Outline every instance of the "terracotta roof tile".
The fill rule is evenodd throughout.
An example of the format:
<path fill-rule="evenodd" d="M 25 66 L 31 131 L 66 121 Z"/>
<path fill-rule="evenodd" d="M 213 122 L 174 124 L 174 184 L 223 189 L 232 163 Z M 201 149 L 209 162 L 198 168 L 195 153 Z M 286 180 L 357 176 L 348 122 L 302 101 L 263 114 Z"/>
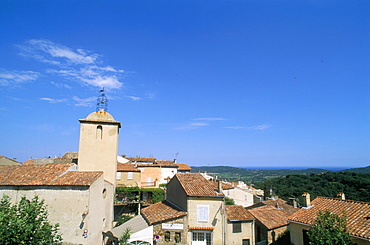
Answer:
<path fill-rule="evenodd" d="M 172 219 L 179 218 L 186 215 L 187 213 L 181 210 L 165 200 L 166 201 L 159 202 L 148 207 L 141 209 L 141 213 L 144 217 L 149 223 L 150 224 L 161 222 Z"/>
<path fill-rule="evenodd" d="M 339 215 L 344 211 L 347 218 L 347 226 L 349 234 L 352 235 L 368 239 L 370 239 L 370 203 L 357 201 L 337 199 L 338 198 L 318 197 L 311 202 L 311 206 L 308 208 L 303 208 L 294 214 L 288 217 L 289 221 L 293 221 L 303 223 L 310 225 L 313 224 L 315 219 L 318 212 L 327 210 L 332 213 Z"/>
<path fill-rule="evenodd" d="M 282 211 L 272 206 L 270 206 L 266 205 L 266 206 L 257 207 L 252 209 L 248 209 L 249 212 L 269 230 L 284 226 L 288 224 L 287 220 L 288 216 Z"/>
<path fill-rule="evenodd" d="M 275 207 L 283 212 L 288 216 L 293 214 L 299 210 L 299 208 L 295 208 L 292 206 L 288 204 L 288 202 L 282 199 L 279 198 L 275 200 L 266 200 L 255 204 L 251 206 L 247 207 L 247 209 L 252 209 L 258 207 L 264 206 L 266 205 Z"/>
<path fill-rule="evenodd" d="M 124 157 L 127 159 L 131 161 L 132 162 L 154 162 L 156 159 L 153 157 L 140 157 L 136 156 L 138 157 Z"/>
<path fill-rule="evenodd" d="M 140 172 L 140 169 L 136 168 L 134 164 L 128 164 L 122 163 L 118 163 L 117 166 L 117 171 L 126 172 Z"/>
<path fill-rule="evenodd" d="M 226 205 L 226 209 L 227 219 L 230 221 L 238 221 L 247 220 L 251 220 L 255 219 L 254 216 L 241 205 Z"/>
<path fill-rule="evenodd" d="M 218 193 L 217 190 L 211 182 L 206 179 L 199 173 L 178 173 L 173 177 L 178 179 L 185 192 L 188 196 L 225 196 L 221 193 Z"/>
<path fill-rule="evenodd" d="M 54 164 L 44 164 L 32 165 L 34 164 L 24 165 L 0 166 L 0 185 L 5 186 L 28 186 L 33 185 L 38 186 L 42 185 L 46 186 L 51 185 L 53 186 L 58 185 L 89 185 L 93 182 L 100 176 L 104 173 L 102 172 L 86 172 L 70 171 L 72 166 L 75 165 L 72 163 L 58 163 Z"/>
<path fill-rule="evenodd" d="M 191 169 L 190 165 L 189 167 L 188 164 L 182 163 L 175 163 L 177 164 L 174 164 L 178 166 L 178 170 L 181 171 L 190 171 Z"/>
<path fill-rule="evenodd" d="M 175 163 L 174 160 L 156 160 L 155 163 L 158 164 L 174 164 Z"/>
<path fill-rule="evenodd" d="M 226 183 L 222 183 L 222 188 L 223 190 L 234 189 L 235 187 L 230 184 Z M 214 187 L 215 190 L 217 190 L 218 186 L 218 182 L 212 181 L 209 180 Z"/>
<path fill-rule="evenodd" d="M 210 231 L 214 230 L 214 227 L 189 227 L 189 230 L 206 230 Z"/>

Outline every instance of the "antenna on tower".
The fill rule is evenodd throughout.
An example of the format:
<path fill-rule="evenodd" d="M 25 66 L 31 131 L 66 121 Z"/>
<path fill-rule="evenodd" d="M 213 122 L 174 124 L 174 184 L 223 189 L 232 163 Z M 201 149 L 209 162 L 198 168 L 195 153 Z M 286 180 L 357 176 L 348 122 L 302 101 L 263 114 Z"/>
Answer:
<path fill-rule="evenodd" d="M 101 109 L 105 111 L 107 111 L 108 101 L 108 100 L 104 92 L 104 87 L 99 91 L 100 93 L 100 94 L 97 99 L 96 111 L 100 111 Z"/>

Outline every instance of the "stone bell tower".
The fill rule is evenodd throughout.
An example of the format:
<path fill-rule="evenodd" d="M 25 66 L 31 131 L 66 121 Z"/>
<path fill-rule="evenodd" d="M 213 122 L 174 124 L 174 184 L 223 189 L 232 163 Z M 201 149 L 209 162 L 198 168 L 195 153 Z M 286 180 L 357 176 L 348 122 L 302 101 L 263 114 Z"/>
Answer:
<path fill-rule="evenodd" d="M 110 182 L 116 187 L 117 156 L 118 154 L 118 141 L 119 129 L 121 126 L 120 122 L 115 120 L 112 115 L 107 112 L 107 99 L 104 93 L 104 90 L 100 90 L 101 94 L 98 99 L 96 111 L 91 113 L 84 119 L 80 119 L 80 133 L 78 157 L 78 167 L 80 171 L 104 171 L 104 179 Z"/>

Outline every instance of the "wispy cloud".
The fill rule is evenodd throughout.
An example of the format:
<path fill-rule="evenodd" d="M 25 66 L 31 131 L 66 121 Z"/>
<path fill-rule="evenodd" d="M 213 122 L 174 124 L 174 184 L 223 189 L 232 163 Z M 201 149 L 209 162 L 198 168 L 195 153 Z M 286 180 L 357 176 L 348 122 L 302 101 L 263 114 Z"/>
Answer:
<path fill-rule="evenodd" d="M 223 128 L 233 129 L 237 129 L 235 130 L 240 129 L 245 129 L 245 127 L 239 126 L 230 126 L 226 127 Z"/>
<path fill-rule="evenodd" d="M 73 98 L 76 102 L 75 106 L 82 106 L 89 107 L 93 105 L 96 101 L 96 97 L 91 97 L 83 99 L 76 96 L 73 97 Z"/>
<path fill-rule="evenodd" d="M 46 101 L 50 103 L 59 103 L 66 102 L 66 99 L 59 99 L 45 98 L 40 98 L 40 100 Z"/>
<path fill-rule="evenodd" d="M 267 124 L 264 124 L 256 126 L 248 127 L 248 129 L 253 130 L 263 130 L 267 129 L 271 127 L 271 125 Z"/>
<path fill-rule="evenodd" d="M 224 118 L 196 118 L 192 120 L 203 121 L 216 121 L 227 120 Z"/>
<path fill-rule="evenodd" d="M 135 101 L 140 100 L 142 99 L 140 97 L 132 96 L 126 96 L 126 97 L 131 99 Z"/>
<path fill-rule="evenodd" d="M 189 123 L 173 128 L 176 130 L 192 130 L 207 126 L 210 124 L 207 123 L 198 122 L 196 123 Z"/>
<path fill-rule="evenodd" d="M 267 129 L 271 127 L 271 125 L 267 124 L 264 124 L 260 125 L 248 127 L 238 126 L 228 126 L 223 128 L 231 129 L 240 130 L 240 129 L 253 130 L 263 130 Z"/>
<path fill-rule="evenodd" d="M 62 88 L 71 89 L 72 87 L 65 83 L 60 83 L 52 82 L 50 83 L 59 88 Z"/>
<path fill-rule="evenodd" d="M 0 86 L 17 85 L 21 84 L 22 83 L 30 82 L 34 81 L 39 77 L 39 73 L 31 71 L 0 71 Z"/>
<path fill-rule="evenodd" d="M 21 51 L 21 56 L 29 57 L 41 62 L 47 63 L 56 67 L 52 69 L 48 69 L 47 72 L 53 74 L 71 79 L 76 80 L 85 85 L 97 87 L 101 88 L 104 87 L 108 90 L 115 89 L 120 89 L 123 85 L 123 83 L 119 81 L 124 70 L 112 68 L 112 66 L 102 65 L 102 61 L 99 59 L 99 55 L 90 51 L 82 49 L 73 49 L 63 45 L 46 40 L 38 39 L 32 39 L 22 45 L 18 45 Z"/>

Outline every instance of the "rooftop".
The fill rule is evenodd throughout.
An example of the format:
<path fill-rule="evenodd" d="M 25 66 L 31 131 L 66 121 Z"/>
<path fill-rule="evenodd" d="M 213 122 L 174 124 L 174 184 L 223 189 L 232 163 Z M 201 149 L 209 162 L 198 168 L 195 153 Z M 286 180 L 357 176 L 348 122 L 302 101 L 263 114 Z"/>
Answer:
<path fill-rule="evenodd" d="M 118 163 L 117 166 L 117 171 L 126 172 L 140 172 L 140 169 L 136 168 L 134 164 L 128 164 L 122 163 Z"/>
<path fill-rule="evenodd" d="M 343 215 L 343 211 L 347 218 L 347 226 L 349 234 L 355 236 L 370 239 L 370 203 L 357 201 L 337 199 L 338 198 L 318 197 L 311 202 L 311 206 L 307 208 L 303 208 L 298 211 L 293 215 L 289 216 L 288 220 L 293 222 L 297 222 L 306 224 L 311 225 L 313 224 L 318 212 L 327 210 L 332 213 L 339 215 Z"/>
<path fill-rule="evenodd" d="M 55 163 L 53 164 L 39 164 L 35 165 L 31 164 L 26 165 L 22 165 L 0 166 L 0 186 L 56 186 L 65 185 L 86 186 L 90 185 L 104 173 L 100 171 L 74 171 L 76 165 L 72 163 Z"/>
<path fill-rule="evenodd" d="M 141 210 L 141 213 L 146 220 L 147 220 L 149 224 L 152 224 L 169 220 L 182 217 L 186 215 L 187 213 L 181 210 L 173 205 L 169 202 L 165 200 L 166 201 L 159 202 L 152 205 Z"/>
<path fill-rule="evenodd" d="M 287 219 L 288 215 L 286 214 L 282 211 L 278 209 L 273 206 L 265 205 L 266 206 L 262 206 L 247 210 L 260 222 L 269 230 L 284 226 L 288 224 Z"/>
<path fill-rule="evenodd" d="M 217 187 L 214 186 L 211 182 L 206 179 L 199 173 L 177 173 L 173 178 L 177 178 L 183 188 L 183 189 L 188 196 L 221 196 L 219 197 L 225 196 L 221 193 L 217 193 Z"/>
<path fill-rule="evenodd" d="M 253 220 L 255 219 L 254 216 L 241 205 L 226 205 L 226 207 L 227 219 L 230 221 L 238 221 L 249 220 Z"/>

